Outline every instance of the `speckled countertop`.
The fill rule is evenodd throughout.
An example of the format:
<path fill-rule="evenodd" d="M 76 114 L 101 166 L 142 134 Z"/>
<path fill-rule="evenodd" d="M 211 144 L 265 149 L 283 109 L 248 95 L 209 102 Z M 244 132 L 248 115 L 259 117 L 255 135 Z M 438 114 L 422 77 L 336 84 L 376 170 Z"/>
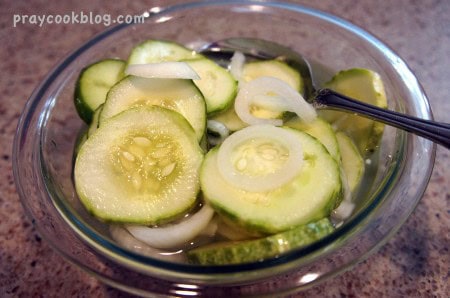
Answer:
<path fill-rule="evenodd" d="M 42 27 L 34 25 L 13 25 L 13 15 L 52 14 L 82 11 L 115 15 L 140 12 L 144 7 L 163 6 L 176 1 L 111 2 L 107 4 L 97 0 L 69 1 L 50 7 L 47 1 L 2 1 L 0 8 L 1 75 L 0 92 L 0 297 L 58 297 L 62 296 L 85 297 L 122 297 L 127 295 L 101 283 L 66 261 L 49 247 L 36 232 L 29 219 L 25 216 L 13 181 L 11 157 L 13 139 L 19 115 L 29 95 L 50 69 L 70 51 L 89 38 L 104 29 L 104 25 L 46 25 Z M 438 145 L 436 163 L 430 183 L 423 198 L 410 218 L 394 237 L 377 252 L 347 272 L 295 297 L 448 297 L 450 293 L 449 287 L 450 167 L 449 151 Z M 450 122 L 450 1 L 442 0 L 354 1 L 350 0 L 322 0 L 318 1 L 296 1 L 337 15 L 362 27 L 380 38 L 405 59 L 419 79 L 429 97 L 436 121 Z"/>

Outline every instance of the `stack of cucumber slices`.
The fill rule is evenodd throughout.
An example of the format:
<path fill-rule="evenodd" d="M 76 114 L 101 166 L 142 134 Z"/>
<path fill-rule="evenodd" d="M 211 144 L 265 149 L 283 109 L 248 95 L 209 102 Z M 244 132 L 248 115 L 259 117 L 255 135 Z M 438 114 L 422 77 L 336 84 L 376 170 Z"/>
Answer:
<path fill-rule="evenodd" d="M 82 203 L 93 216 L 111 225 L 111 236 L 125 247 L 133 248 L 135 241 L 162 259 L 167 251 L 179 251 L 188 262 L 207 265 L 235 264 L 253 262 L 277 256 L 288 250 L 307 245 L 333 232 L 336 219 L 343 220 L 351 214 L 353 195 L 357 190 L 364 174 L 365 152 L 374 148 L 383 128 L 367 121 L 361 124 L 363 131 L 347 130 L 351 125 L 338 114 L 319 115 L 302 97 L 303 81 L 297 70 L 278 59 L 248 62 L 243 59 L 226 69 L 206 57 L 177 43 L 160 40 L 147 40 L 134 48 L 127 60 L 107 59 L 95 62 L 82 70 L 77 82 L 74 102 L 81 119 L 87 123 L 88 128 L 75 149 L 74 180 L 77 193 Z M 370 70 L 355 69 L 337 74 L 328 85 L 342 92 L 352 92 L 352 77 L 359 96 L 375 100 L 382 107 L 386 102 L 380 78 Z"/>

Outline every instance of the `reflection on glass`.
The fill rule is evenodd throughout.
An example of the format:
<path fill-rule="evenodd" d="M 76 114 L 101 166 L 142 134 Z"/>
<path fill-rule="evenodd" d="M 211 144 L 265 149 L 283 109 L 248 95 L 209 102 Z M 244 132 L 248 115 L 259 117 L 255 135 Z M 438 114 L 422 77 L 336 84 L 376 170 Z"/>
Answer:
<path fill-rule="evenodd" d="M 300 278 L 299 283 L 301 284 L 305 284 L 309 283 L 313 281 L 321 275 L 318 273 L 307 273 Z"/>

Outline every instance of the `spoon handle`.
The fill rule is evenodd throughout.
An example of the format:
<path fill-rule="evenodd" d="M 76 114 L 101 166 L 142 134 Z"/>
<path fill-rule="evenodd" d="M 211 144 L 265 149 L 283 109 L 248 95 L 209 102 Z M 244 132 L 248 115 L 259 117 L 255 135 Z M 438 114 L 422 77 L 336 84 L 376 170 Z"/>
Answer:
<path fill-rule="evenodd" d="M 376 107 L 353 99 L 328 89 L 321 89 L 316 94 L 314 100 L 314 104 L 323 105 L 345 111 L 351 111 L 361 115 L 407 131 L 418 135 L 428 139 L 449 149 L 450 149 L 450 124 L 430 121 L 410 116 L 400 113 Z"/>

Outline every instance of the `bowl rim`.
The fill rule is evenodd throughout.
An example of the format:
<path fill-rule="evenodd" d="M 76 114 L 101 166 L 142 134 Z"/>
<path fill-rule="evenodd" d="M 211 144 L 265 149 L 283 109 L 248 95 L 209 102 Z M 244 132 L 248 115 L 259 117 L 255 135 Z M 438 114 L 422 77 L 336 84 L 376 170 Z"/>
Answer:
<path fill-rule="evenodd" d="M 208 278 L 213 274 L 215 279 L 237 272 L 254 272 L 256 263 L 259 270 L 277 268 L 291 261 L 298 260 L 299 256 L 315 255 L 308 263 L 315 261 L 322 251 L 327 249 L 336 239 L 358 228 L 358 224 L 367 219 L 373 209 L 382 203 L 385 194 L 391 191 L 389 181 L 386 181 L 380 190 L 370 207 L 357 215 L 335 232 L 320 240 L 308 246 L 291 251 L 278 258 L 267 259 L 261 262 L 244 264 L 220 266 L 196 266 L 171 263 L 143 256 L 124 249 L 109 241 L 105 242 L 101 238 L 99 243 L 96 235 L 88 235 L 92 232 L 84 226 L 77 226 L 87 234 L 82 238 L 98 251 L 105 253 L 104 248 L 105 244 L 114 250 L 120 255 L 124 254 L 129 256 L 139 264 L 143 261 L 147 263 L 150 258 L 152 266 L 163 267 L 162 272 L 156 272 L 165 274 L 164 278 L 171 277 L 173 272 L 184 271 L 182 275 L 176 278 L 198 278 L 198 273 Z M 18 124 L 13 147 L 13 166 L 14 178 L 19 195 L 29 218 L 34 218 L 26 206 L 24 188 L 21 182 L 21 173 L 19 162 L 22 141 L 26 137 L 33 113 L 41 102 L 46 92 L 51 86 L 54 80 L 73 62 L 83 53 L 102 40 L 122 30 L 136 24 L 119 24 L 100 33 L 83 44 L 63 59 L 47 76 L 35 90 L 26 104 Z M 200 1 L 173 5 L 150 14 L 148 18 L 183 10 L 207 6 L 258 5 L 272 7 L 307 14 L 334 24 L 352 32 L 388 54 L 388 58 L 397 63 L 397 67 L 400 67 L 415 79 L 414 83 L 418 84 L 417 80 L 406 65 L 404 61 L 383 43 L 368 32 L 338 17 L 318 10 L 293 3 L 250 1 L 243 0 L 241 1 L 233 0 L 231 1 Z M 433 144 L 429 154 L 429 165 L 424 176 L 425 180 L 422 184 L 426 185 L 431 176 L 434 160 L 436 145 Z M 432 118 L 431 108 L 422 89 L 419 84 L 417 87 L 425 100 L 419 108 L 422 111 Z M 397 164 L 390 176 L 396 178 L 406 162 L 404 158 L 402 163 Z M 402 222 L 397 223 L 396 227 L 384 236 L 383 240 L 387 241 L 391 235 L 395 233 L 406 220 L 405 217 Z M 52 244 L 65 258 L 80 266 L 76 260 L 55 245 Z M 46 169 L 42 159 L 42 150 L 38 157 L 44 173 Z M 402 156 L 406 151 L 407 141 L 398 155 Z M 417 193 L 417 197 L 422 197 L 426 187 L 422 187 L 421 193 Z M 42 126 L 45 121 L 46 116 L 41 115 L 40 120 Z M 56 209 L 67 207 L 60 204 L 55 204 Z M 367 257 L 366 252 L 356 261 L 360 261 L 362 257 Z M 332 248 L 332 252 L 340 248 L 339 247 Z M 404 133 L 402 142 L 407 139 Z M 75 221 L 64 219 L 67 223 Z M 170 276 L 166 276 L 167 271 L 171 272 Z M 42 234 L 40 228 L 36 226 L 37 230 Z M 43 140 L 42 134 L 39 143 Z M 50 194 L 51 198 L 56 194 Z M 90 271 L 88 267 L 83 269 Z M 377 246 L 383 244 L 378 242 Z M 231 283 L 237 280 L 230 280 Z M 376 249 L 375 245 L 372 250 Z"/>

